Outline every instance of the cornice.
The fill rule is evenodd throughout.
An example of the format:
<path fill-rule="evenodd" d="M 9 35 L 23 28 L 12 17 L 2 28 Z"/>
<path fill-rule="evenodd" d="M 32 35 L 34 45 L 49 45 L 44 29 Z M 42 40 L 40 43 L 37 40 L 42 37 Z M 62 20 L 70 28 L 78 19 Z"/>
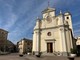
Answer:
<path fill-rule="evenodd" d="M 40 30 L 45 30 L 52 29 L 63 27 L 69 27 L 69 25 L 58 25 L 60 26 L 50 27 L 44 28 L 40 28 Z M 34 31 L 37 30 L 39 30 L 38 28 L 36 29 L 34 29 Z"/>

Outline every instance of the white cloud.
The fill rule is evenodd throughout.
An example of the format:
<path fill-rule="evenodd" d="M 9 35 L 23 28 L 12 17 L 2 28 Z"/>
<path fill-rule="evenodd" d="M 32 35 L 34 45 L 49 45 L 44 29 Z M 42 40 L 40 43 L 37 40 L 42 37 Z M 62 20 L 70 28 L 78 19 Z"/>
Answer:
<path fill-rule="evenodd" d="M 76 33 L 80 32 L 80 29 L 78 29 L 73 32 Z"/>
<path fill-rule="evenodd" d="M 15 2 L 15 0 L 11 0 L 10 1 L 8 0 L 7 2 L 6 0 L 0 0 L 0 2 L 2 2 L 3 5 L 2 7 L 4 8 L 2 9 L 3 11 L 1 11 L 6 13 L 3 13 L 3 16 L 1 18 L 3 18 L 1 21 L 1 22 L 3 22 L 4 25 L 3 26 L 2 28 L 4 28 L 4 29 L 9 30 L 14 24 L 17 21 L 18 16 L 14 14 L 14 12 L 13 12 L 13 5 L 11 3 Z M 3 20 L 6 20 L 3 22 Z M 3 17 L 3 16 L 5 16 Z"/>
<path fill-rule="evenodd" d="M 15 14 L 11 13 L 12 14 L 8 17 L 6 25 L 5 24 L 4 28 L 9 29 L 14 25 L 17 20 L 17 16 Z"/>
<path fill-rule="evenodd" d="M 73 26 L 80 25 L 80 22 L 76 22 L 78 23 L 74 23 Z"/>

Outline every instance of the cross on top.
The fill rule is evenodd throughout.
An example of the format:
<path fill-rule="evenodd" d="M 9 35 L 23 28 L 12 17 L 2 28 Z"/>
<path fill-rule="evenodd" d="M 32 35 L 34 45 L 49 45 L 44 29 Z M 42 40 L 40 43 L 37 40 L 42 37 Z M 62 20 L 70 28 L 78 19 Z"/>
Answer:
<path fill-rule="evenodd" d="M 50 1 L 48 0 L 48 8 L 50 4 Z"/>

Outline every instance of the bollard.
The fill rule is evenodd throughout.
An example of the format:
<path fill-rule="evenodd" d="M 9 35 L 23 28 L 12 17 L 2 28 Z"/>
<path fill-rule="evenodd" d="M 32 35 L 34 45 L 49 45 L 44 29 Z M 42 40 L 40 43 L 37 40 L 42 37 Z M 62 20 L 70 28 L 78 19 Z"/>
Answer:
<path fill-rule="evenodd" d="M 23 57 L 23 53 L 19 53 L 19 56 L 22 57 Z"/>
<path fill-rule="evenodd" d="M 40 55 L 36 55 L 36 57 L 40 57 Z"/>
<path fill-rule="evenodd" d="M 24 56 L 20 54 L 19 56 L 22 57 Z"/>
<path fill-rule="evenodd" d="M 68 57 L 69 60 L 74 60 L 74 57 Z"/>
<path fill-rule="evenodd" d="M 36 57 L 40 57 L 41 55 L 40 51 L 39 53 L 35 53 Z"/>

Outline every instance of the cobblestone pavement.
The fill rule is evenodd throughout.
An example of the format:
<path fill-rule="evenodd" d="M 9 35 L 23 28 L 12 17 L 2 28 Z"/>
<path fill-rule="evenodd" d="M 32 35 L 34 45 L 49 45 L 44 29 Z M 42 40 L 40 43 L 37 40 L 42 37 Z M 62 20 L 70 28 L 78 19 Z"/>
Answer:
<path fill-rule="evenodd" d="M 19 55 L 15 53 L 7 55 L 0 55 L 0 60 L 70 60 L 66 57 L 62 57 L 56 56 L 42 56 L 39 58 L 35 56 L 29 55 L 24 55 L 23 57 L 19 57 Z M 76 57 L 75 60 L 80 60 L 80 57 Z"/>
<path fill-rule="evenodd" d="M 19 57 L 19 54 L 15 53 L 11 53 L 13 54 L 4 55 L 0 55 L 0 60 L 30 60 L 26 58 L 26 55 L 22 57 Z"/>

